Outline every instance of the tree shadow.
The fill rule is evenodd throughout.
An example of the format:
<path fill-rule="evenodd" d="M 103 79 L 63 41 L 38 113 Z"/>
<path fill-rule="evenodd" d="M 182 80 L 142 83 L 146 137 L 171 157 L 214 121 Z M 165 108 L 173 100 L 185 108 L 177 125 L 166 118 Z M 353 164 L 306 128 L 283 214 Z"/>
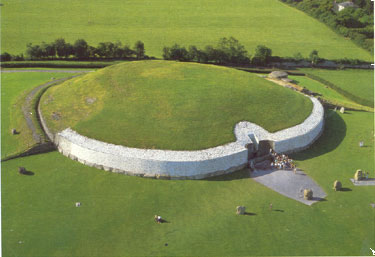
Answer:
<path fill-rule="evenodd" d="M 338 147 L 344 139 L 346 135 L 347 128 L 344 120 L 334 111 L 330 110 L 326 110 L 325 124 L 324 129 L 322 134 L 312 146 L 308 149 L 299 153 L 291 154 L 291 158 L 300 161 L 311 159 L 327 153 L 332 151 Z"/>

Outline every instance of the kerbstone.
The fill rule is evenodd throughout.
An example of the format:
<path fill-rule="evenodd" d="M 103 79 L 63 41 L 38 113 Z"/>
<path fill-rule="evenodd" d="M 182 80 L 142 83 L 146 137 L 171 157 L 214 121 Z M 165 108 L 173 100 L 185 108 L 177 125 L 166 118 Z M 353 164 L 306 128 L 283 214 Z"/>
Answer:
<path fill-rule="evenodd" d="M 110 171 L 123 173 L 132 175 L 170 179 L 186 178 L 199 179 L 214 175 L 230 173 L 245 166 L 248 161 L 248 150 L 245 146 L 253 142 L 248 135 L 252 134 L 252 138 L 258 141 L 266 140 L 270 141 L 275 151 L 279 153 L 288 153 L 306 148 L 312 144 L 320 135 L 323 129 L 324 121 L 324 111 L 323 107 L 319 101 L 313 97 L 309 97 L 313 103 L 313 108 L 312 112 L 306 120 L 300 124 L 274 133 L 270 133 L 261 127 L 253 123 L 245 121 L 242 121 L 235 125 L 234 133 L 237 141 L 220 146 L 202 150 L 194 151 L 180 151 L 145 149 L 132 148 L 103 142 L 83 136 L 69 128 L 62 131 L 52 136 L 52 139 L 59 149 L 63 154 L 84 164 L 90 163 L 94 167 Z M 44 121 L 41 125 L 45 126 Z"/>

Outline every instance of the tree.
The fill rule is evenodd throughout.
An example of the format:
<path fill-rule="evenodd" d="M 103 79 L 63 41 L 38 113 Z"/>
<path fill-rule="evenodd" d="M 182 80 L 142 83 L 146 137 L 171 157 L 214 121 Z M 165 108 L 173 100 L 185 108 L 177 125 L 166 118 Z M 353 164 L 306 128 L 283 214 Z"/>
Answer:
<path fill-rule="evenodd" d="M 272 56 L 272 50 L 269 48 L 263 45 L 258 45 L 255 50 L 255 53 L 253 58 L 253 62 L 256 64 L 267 64 Z"/>
<path fill-rule="evenodd" d="M 294 60 L 298 62 L 301 62 L 303 60 L 303 56 L 302 55 L 299 51 L 297 54 L 296 52 L 293 56 Z"/>
<path fill-rule="evenodd" d="M 233 37 L 228 38 L 228 39 L 225 37 L 220 39 L 218 45 L 218 49 L 221 53 L 222 60 L 220 60 L 220 62 L 225 63 L 247 63 L 249 62 L 249 58 L 247 56 L 247 51 L 246 51 L 244 46 L 240 44 L 238 40 Z"/>
<path fill-rule="evenodd" d="M 0 56 L 0 61 L 3 61 L 1 62 L 6 61 L 10 61 L 11 59 L 11 55 L 9 53 L 5 52 L 3 52 Z"/>
<path fill-rule="evenodd" d="M 320 58 L 318 54 L 318 51 L 317 50 L 313 50 L 310 54 L 309 56 L 309 60 L 310 60 L 312 65 L 315 65 L 320 62 L 321 59 Z"/>
<path fill-rule="evenodd" d="M 74 53 L 75 57 L 80 58 L 78 59 L 85 58 L 89 57 L 89 47 L 87 43 L 84 39 L 80 39 L 76 40 L 73 46 L 74 50 Z"/>
<path fill-rule="evenodd" d="M 71 43 L 66 43 L 65 49 L 65 53 L 64 57 L 67 58 L 72 55 L 74 55 L 74 49 L 73 45 L 69 44 Z"/>
<path fill-rule="evenodd" d="M 132 50 L 129 45 L 125 45 L 123 48 L 124 52 L 124 56 L 125 58 L 129 58 L 133 56 L 135 53 L 136 52 Z"/>
<path fill-rule="evenodd" d="M 142 41 L 138 41 L 135 43 L 134 50 L 135 54 L 137 59 L 143 59 L 145 56 L 145 52 L 144 43 Z"/>
<path fill-rule="evenodd" d="M 59 58 L 66 56 L 67 54 L 67 49 L 68 51 L 67 46 L 65 40 L 66 39 L 60 38 L 59 38 L 55 40 L 54 45 L 57 54 Z"/>
<path fill-rule="evenodd" d="M 40 46 L 38 45 L 32 45 L 32 43 L 28 43 L 26 46 L 26 52 L 27 56 L 31 59 L 39 59 L 43 56 L 43 52 Z"/>

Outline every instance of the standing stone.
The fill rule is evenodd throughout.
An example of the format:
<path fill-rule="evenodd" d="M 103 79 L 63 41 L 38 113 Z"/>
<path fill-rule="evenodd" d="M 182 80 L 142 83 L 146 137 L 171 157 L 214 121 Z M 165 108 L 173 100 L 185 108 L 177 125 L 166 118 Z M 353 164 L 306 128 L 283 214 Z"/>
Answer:
<path fill-rule="evenodd" d="M 305 189 L 304 192 L 304 199 L 307 200 L 312 200 L 313 196 L 313 191 L 310 189 Z"/>
<path fill-rule="evenodd" d="M 354 177 L 354 178 L 356 181 L 361 180 L 363 179 L 363 175 L 362 170 L 358 169 L 355 174 Z"/>
<path fill-rule="evenodd" d="M 76 202 L 75 205 L 76 207 L 80 207 L 81 205 L 81 203 L 80 202 Z"/>
<path fill-rule="evenodd" d="M 364 142 L 362 141 L 359 142 L 359 147 L 363 147 L 364 146 Z"/>
<path fill-rule="evenodd" d="M 334 109 L 335 113 L 337 111 L 337 107 L 335 107 Z"/>
<path fill-rule="evenodd" d="M 11 129 L 12 136 L 13 135 L 17 134 L 17 132 L 15 128 Z"/>
<path fill-rule="evenodd" d="M 236 210 L 236 214 L 239 215 L 244 215 L 245 213 L 246 207 L 244 206 L 237 206 Z"/>
<path fill-rule="evenodd" d="M 340 181 L 336 180 L 334 183 L 333 189 L 336 191 L 340 191 L 342 187 L 342 185 Z"/>
<path fill-rule="evenodd" d="M 345 110 L 345 108 L 343 107 L 340 108 L 340 113 L 344 114 Z"/>
<path fill-rule="evenodd" d="M 26 172 L 26 168 L 24 167 L 19 167 L 19 169 L 18 170 L 20 174 L 25 174 Z"/>

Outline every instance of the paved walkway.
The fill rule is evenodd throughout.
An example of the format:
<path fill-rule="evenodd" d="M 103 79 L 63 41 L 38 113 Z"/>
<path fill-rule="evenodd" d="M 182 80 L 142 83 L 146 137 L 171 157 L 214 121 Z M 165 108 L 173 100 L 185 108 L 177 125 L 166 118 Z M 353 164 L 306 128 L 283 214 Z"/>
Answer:
<path fill-rule="evenodd" d="M 38 133 L 36 127 L 39 125 L 35 124 L 34 125 L 34 120 L 31 118 L 36 116 L 37 112 L 34 108 L 33 104 L 33 100 L 37 93 L 41 90 L 55 83 L 62 82 L 77 76 L 81 75 L 82 71 L 80 71 L 78 75 L 76 75 L 59 79 L 54 80 L 43 84 L 34 88 L 33 90 L 29 92 L 25 99 L 24 103 L 22 107 L 22 111 L 27 124 L 32 133 L 33 138 L 36 143 L 45 143 L 44 141 L 44 137 Z"/>
<path fill-rule="evenodd" d="M 358 186 L 375 186 L 375 180 L 374 178 L 370 178 L 365 180 L 361 180 L 357 181 L 352 178 L 353 179 L 349 179 L 352 181 L 353 185 Z"/>
<path fill-rule="evenodd" d="M 314 182 L 311 178 L 301 171 L 297 171 L 295 175 L 292 170 L 278 170 L 269 169 L 265 170 L 256 170 L 251 173 L 251 177 L 256 181 L 277 192 L 289 198 L 294 199 L 303 203 L 307 205 L 311 205 L 316 202 L 323 200 L 326 196 L 325 192 Z M 312 189 L 313 193 L 313 200 L 304 200 L 303 195 L 303 189 Z"/>

